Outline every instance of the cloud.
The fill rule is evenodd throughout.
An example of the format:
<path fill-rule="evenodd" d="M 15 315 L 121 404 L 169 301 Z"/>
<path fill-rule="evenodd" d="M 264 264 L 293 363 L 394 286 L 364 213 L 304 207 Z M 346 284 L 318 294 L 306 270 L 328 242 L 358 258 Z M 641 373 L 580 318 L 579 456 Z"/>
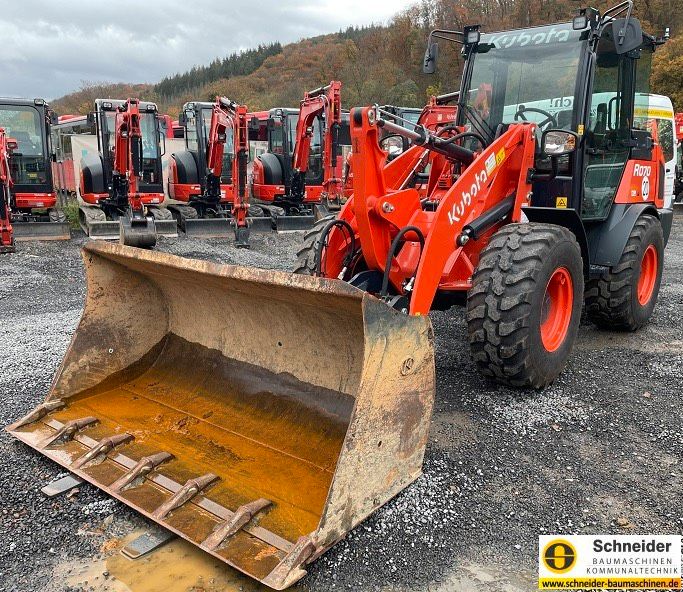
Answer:
<path fill-rule="evenodd" d="M 397 12 L 410 4 L 412 0 L 346 0 L 342 2 L 330 0 L 262 0 L 250 3 L 219 2 L 208 0 L 194 0 L 190 3 L 172 0 L 162 2 L 121 0 L 106 4 L 89 0 L 41 0 L 30 2 L 11 0 L 0 14 L 0 37 L 4 40 L 0 56 L 0 93 L 7 96 L 43 97 L 53 99 L 78 88 L 81 82 L 155 82 L 166 76 L 258 44 L 277 41 L 288 43 L 302 38 L 336 31 L 347 26 L 386 22 Z"/>

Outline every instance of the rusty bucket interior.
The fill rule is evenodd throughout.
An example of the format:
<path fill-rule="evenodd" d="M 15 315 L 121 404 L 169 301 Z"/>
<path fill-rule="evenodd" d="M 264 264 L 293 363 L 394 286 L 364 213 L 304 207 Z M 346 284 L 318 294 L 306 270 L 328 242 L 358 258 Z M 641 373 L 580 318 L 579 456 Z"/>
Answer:
<path fill-rule="evenodd" d="M 301 578 L 307 564 L 420 475 L 434 397 L 434 362 L 432 332 L 429 318 L 404 316 L 378 300 L 342 282 L 211 263 L 93 241 L 83 248 L 88 288 L 83 316 L 45 402 L 8 428 L 13 435 L 81 477 L 218 558 L 275 589 L 284 589 Z"/>

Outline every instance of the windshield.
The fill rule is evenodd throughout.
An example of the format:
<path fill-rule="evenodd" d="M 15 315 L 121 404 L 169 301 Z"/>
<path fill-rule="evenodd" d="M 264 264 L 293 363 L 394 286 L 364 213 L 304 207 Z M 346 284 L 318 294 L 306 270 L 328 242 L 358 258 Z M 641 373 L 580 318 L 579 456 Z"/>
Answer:
<path fill-rule="evenodd" d="M 421 111 L 407 111 L 402 114 L 402 118 L 408 122 L 412 124 L 417 124 L 421 114 Z"/>
<path fill-rule="evenodd" d="M 0 127 L 5 129 L 7 137 L 16 139 L 18 147 L 13 152 L 11 166 L 11 173 L 14 183 L 18 185 L 38 185 L 47 183 L 47 169 L 40 114 L 37 109 L 29 106 L 0 105 Z"/>
<path fill-rule="evenodd" d="M 573 101 L 582 46 L 580 41 L 582 33 L 572 30 L 571 24 L 561 24 L 501 33 L 483 35 L 476 52 L 470 82 L 465 94 L 466 102 L 464 113 L 469 127 L 489 140 L 493 138 L 498 125 L 524 121 L 537 122 L 541 131 L 550 127 L 570 129 L 572 123 Z"/>
<path fill-rule="evenodd" d="M 228 128 L 226 131 L 226 141 L 224 147 L 223 161 L 221 179 L 221 183 L 230 183 L 232 175 L 232 156 L 234 152 L 233 128 Z M 211 123 L 213 108 L 209 107 L 202 109 L 203 132 L 208 144 L 209 135 L 211 130 Z"/>
<path fill-rule="evenodd" d="M 159 139 L 157 129 L 157 119 L 156 114 L 150 112 L 140 113 L 140 125 L 143 143 L 143 159 L 157 159 L 159 152 Z M 116 124 L 115 122 L 116 112 L 110 111 L 106 112 L 106 132 L 110 151 L 114 149 Z"/>
<path fill-rule="evenodd" d="M 149 184 L 157 184 L 161 182 L 160 155 L 161 157 L 160 139 L 158 129 L 158 120 L 156 112 L 142 112 L 140 115 L 140 125 L 143 145 L 142 174 L 142 182 Z M 105 129 L 103 131 L 109 150 L 109 158 L 113 158 L 113 151 L 115 142 L 116 128 L 116 111 L 102 111 L 103 118 L 99 120 L 104 122 Z"/>

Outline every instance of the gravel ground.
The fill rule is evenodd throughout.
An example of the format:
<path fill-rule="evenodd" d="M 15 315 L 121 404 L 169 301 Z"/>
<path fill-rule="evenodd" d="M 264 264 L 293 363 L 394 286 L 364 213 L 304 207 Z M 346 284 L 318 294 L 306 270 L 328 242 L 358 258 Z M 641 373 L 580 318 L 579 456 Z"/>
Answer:
<path fill-rule="evenodd" d="M 636 334 L 604 333 L 584 322 L 574 354 L 563 376 L 542 393 L 516 392 L 489 384 L 475 372 L 469 361 L 463 311 L 432 314 L 437 343 L 437 397 L 423 477 L 311 566 L 301 588 L 313 591 L 346 590 L 533 591 L 539 533 L 683 533 L 683 486 L 681 408 L 683 361 L 683 218 L 678 216 L 668 248 L 662 290 L 651 324 Z M 98 566 L 117 549 L 113 542 L 147 525 L 139 516 L 86 484 L 74 496 L 46 499 L 38 490 L 48 482 L 64 474 L 59 467 L 3 433 L 0 438 L 0 591 L 128 590 Z M 80 254 L 83 237 L 64 243 L 22 243 L 17 253 L 0 258 L 0 345 L 0 423 L 6 425 L 42 401 L 80 315 L 84 291 Z M 302 236 L 296 234 L 255 236 L 251 251 L 239 250 L 219 240 L 161 240 L 160 249 L 183 256 L 288 270 Z M 131 590 L 215 590 L 199 576 L 197 585 L 178 579 L 162 588 L 132 585 Z M 238 579 L 221 590 L 257 590 L 247 581 Z M 78 566 L 90 566 L 89 575 L 78 578 Z"/>

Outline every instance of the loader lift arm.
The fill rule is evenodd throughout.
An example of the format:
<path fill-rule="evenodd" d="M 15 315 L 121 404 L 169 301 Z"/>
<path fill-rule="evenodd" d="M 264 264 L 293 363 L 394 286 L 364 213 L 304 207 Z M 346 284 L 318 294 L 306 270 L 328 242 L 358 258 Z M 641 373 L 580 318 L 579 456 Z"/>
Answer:
<path fill-rule="evenodd" d="M 7 253 L 15 251 L 14 243 L 13 228 L 11 222 L 11 200 L 10 200 L 13 183 L 10 172 L 9 159 L 11 151 L 17 147 L 16 141 L 7 137 L 4 129 L 0 127 L 0 253 Z"/>
<path fill-rule="evenodd" d="M 342 122 L 341 105 L 341 82 L 333 81 L 328 85 L 306 93 L 301 103 L 299 118 L 297 124 L 296 136 L 297 140 L 292 157 L 292 165 L 291 192 L 296 201 L 302 201 L 305 193 L 305 175 L 308 169 L 311 144 L 314 131 L 313 127 L 315 119 L 323 114 L 325 123 L 323 147 L 323 158 L 324 176 L 323 185 L 328 201 L 339 204 L 343 196 L 343 182 L 335 174 L 338 155 L 337 135 Z"/>

